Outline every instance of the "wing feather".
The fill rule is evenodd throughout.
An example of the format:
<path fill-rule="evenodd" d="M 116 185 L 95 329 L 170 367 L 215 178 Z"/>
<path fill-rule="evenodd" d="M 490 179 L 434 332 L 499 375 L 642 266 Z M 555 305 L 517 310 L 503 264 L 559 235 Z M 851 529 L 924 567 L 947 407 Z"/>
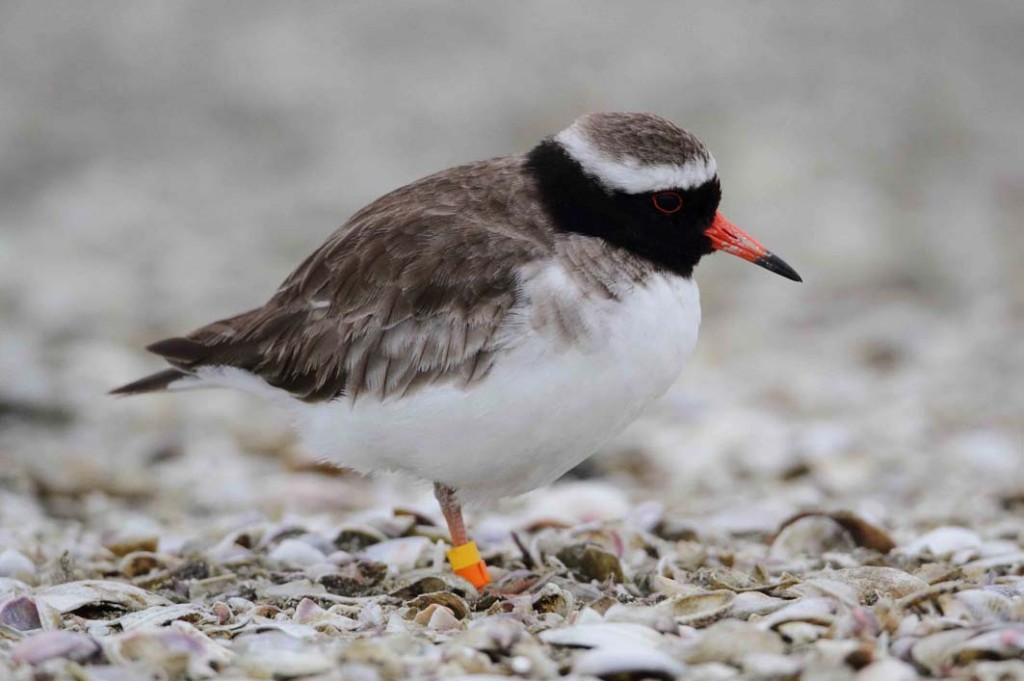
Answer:
<path fill-rule="evenodd" d="M 447 381 L 468 387 L 486 375 L 507 335 L 498 333 L 523 298 L 517 273 L 525 263 L 552 256 L 552 237 L 520 171 L 521 157 L 506 157 L 446 171 L 389 194 L 356 214 L 290 275 L 267 304 L 249 312 L 202 327 L 183 338 L 166 339 L 149 347 L 177 369 L 191 373 L 208 366 L 231 366 L 247 371 L 305 401 L 322 401 L 344 397 L 353 400 L 365 395 L 381 399 L 405 395 L 427 385 Z"/>

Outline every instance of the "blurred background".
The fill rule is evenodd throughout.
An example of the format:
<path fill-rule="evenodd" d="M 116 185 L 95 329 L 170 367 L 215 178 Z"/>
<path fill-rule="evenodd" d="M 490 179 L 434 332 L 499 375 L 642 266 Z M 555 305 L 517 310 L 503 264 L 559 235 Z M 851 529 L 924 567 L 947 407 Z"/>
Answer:
<path fill-rule="evenodd" d="M 525 150 L 589 110 L 651 111 L 698 133 L 717 157 L 724 186 L 723 213 L 794 265 L 807 282 L 799 286 L 732 258 L 710 257 L 699 267 L 705 322 L 693 362 L 665 401 L 572 477 L 585 479 L 483 512 L 478 522 L 497 537 L 512 517 L 560 514 L 583 518 L 622 514 L 643 499 L 741 528 L 771 523 L 800 507 L 845 505 L 886 521 L 996 523 L 1019 518 L 1024 499 L 1024 87 L 1024 10 L 1019 2 L 702 3 L 692 2 L 345 3 L 196 2 L 0 2 L 0 524 L 12 529 L 48 525 L 53 519 L 152 526 L 234 514 L 334 514 L 399 504 L 436 514 L 427 488 L 392 478 L 371 481 L 313 471 L 291 436 L 285 415 L 249 396 L 217 391 L 113 400 L 104 391 L 162 367 L 142 346 L 264 302 L 294 266 L 355 210 L 390 189 L 456 163 Z"/>

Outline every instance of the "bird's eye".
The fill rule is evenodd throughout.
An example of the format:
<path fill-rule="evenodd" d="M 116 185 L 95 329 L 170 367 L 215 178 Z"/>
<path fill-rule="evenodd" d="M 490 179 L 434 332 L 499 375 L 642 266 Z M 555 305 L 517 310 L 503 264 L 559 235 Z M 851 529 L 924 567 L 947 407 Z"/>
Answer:
<path fill-rule="evenodd" d="M 681 209 L 683 205 L 682 197 L 677 192 L 660 192 L 652 196 L 652 200 L 655 208 L 660 212 L 664 214 L 671 214 L 675 213 Z"/>

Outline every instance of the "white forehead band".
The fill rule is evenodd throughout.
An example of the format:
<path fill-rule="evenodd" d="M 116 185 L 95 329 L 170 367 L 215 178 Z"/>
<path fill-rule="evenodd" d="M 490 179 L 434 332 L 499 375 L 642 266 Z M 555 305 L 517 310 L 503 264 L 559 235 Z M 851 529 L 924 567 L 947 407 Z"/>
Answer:
<path fill-rule="evenodd" d="M 606 189 L 623 191 L 629 193 L 642 193 L 676 188 L 687 189 L 698 187 L 716 176 L 717 166 L 713 157 L 709 154 L 707 159 L 696 157 L 683 164 L 663 164 L 643 165 L 634 158 L 629 157 L 619 160 L 613 160 L 600 153 L 574 124 L 557 134 L 554 139 L 583 167 L 584 171 L 596 178 Z"/>

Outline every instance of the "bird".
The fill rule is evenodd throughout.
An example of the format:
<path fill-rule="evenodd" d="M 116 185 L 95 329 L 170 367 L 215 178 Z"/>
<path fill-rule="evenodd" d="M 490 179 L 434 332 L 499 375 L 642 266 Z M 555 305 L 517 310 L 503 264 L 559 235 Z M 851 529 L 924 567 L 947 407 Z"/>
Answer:
<path fill-rule="evenodd" d="M 795 281 L 803 281 L 794 269 L 720 214 L 721 187 L 715 158 L 697 137 L 661 116 L 644 113 L 587 113 L 526 151 L 449 168 L 392 191 L 356 212 L 289 275 L 265 305 L 147 346 L 170 367 L 110 391 L 118 396 L 202 387 L 237 388 L 285 404 L 305 445 L 318 458 L 365 474 L 396 470 L 432 483 L 452 540 L 448 558 L 454 571 L 482 589 L 491 579 L 463 520 L 462 504 L 516 495 L 552 482 L 587 458 L 633 421 L 676 380 L 696 345 L 701 313 L 694 269 L 703 257 L 721 250 Z"/>

